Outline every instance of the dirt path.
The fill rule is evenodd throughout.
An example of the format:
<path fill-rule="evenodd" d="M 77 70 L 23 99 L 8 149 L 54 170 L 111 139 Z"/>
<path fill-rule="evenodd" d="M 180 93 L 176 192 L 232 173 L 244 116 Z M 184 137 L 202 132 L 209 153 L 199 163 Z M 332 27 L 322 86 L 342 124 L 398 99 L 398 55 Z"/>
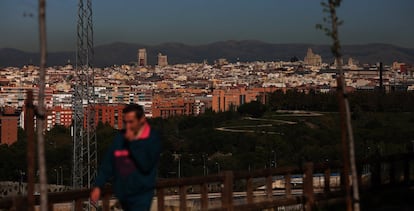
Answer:
<path fill-rule="evenodd" d="M 214 128 L 219 131 L 238 133 L 260 133 L 264 134 L 283 135 L 283 133 L 270 131 L 258 130 L 257 129 L 259 128 L 270 127 L 274 126 L 274 124 L 263 124 L 259 125 L 248 125 L 234 126 L 222 127 Z M 282 114 L 277 114 L 271 116 L 273 117 L 315 117 L 324 115 L 322 113 L 302 111 L 300 111 L 278 110 L 277 113 L 281 113 Z M 275 125 L 294 125 L 298 123 L 298 122 L 293 121 L 289 121 L 278 119 L 252 118 L 254 117 L 246 117 L 242 119 L 244 119 L 254 121 L 272 122 L 276 123 Z M 247 129 L 250 128 L 255 128 L 256 130 L 253 129 Z"/>

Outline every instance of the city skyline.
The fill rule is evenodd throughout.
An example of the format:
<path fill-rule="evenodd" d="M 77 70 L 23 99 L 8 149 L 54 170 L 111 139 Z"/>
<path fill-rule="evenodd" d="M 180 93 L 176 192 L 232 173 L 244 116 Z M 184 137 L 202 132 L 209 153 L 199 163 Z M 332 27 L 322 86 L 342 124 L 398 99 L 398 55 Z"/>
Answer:
<path fill-rule="evenodd" d="M 315 29 L 315 24 L 321 23 L 324 15 L 319 1 L 307 1 L 303 0 L 291 1 L 267 1 L 253 2 L 245 0 L 239 1 L 188 1 L 171 2 L 163 0 L 153 1 L 123 1 L 122 5 L 106 0 L 94 2 L 95 45 L 101 45 L 116 42 L 141 43 L 151 45 L 169 42 L 177 42 L 194 45 L 226 40 L 259 40 L 272 43 L 297 43 L 330 44 L 329 40 L 322 32 Z M 413 17 L 409 10 L 414 7 L 414 2 L 409 0 L 390 1 L 380 0 L 374 4 L 370 1 L 345 0 L 339 10 L 339 15 L 345 22 L 341 29 L 341 41 L 345 44 L 386 43 L 406 47 L 414 47 L 414 42 L 411 38 L 414 34 L 414 30 L 410 25 L 410 21 Z M 8 47 L 26 51 L 37 51 L 38 42 L 37 33 L 37 4 L 28 0 L 3 0 L 0 4 L 0 25 L 4 32 L 0 41 L 0 48 Z M 47 10 L 49 51 L 75 50 L 76 21 L 77 1 L 49 1 Z"/>

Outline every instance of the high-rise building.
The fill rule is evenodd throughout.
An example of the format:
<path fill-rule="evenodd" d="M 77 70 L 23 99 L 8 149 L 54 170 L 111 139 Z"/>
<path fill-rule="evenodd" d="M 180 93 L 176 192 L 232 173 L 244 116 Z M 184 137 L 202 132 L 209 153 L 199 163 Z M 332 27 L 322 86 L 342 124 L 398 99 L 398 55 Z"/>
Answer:
<path fill-rule="evenodd" d="M 307 52 L 307 54 L 304 59 L 305 64 L 311 65 L 314 66 L 318 66 L 322 65 L 322 59 L 320 55 L 316 54 L 315 55 L 310 47 Z"/>
<path fill-rule="evenodd" d="M 158 55 L 158 66 L 167 66 L 168 64 L 167 55 L 162 55 L 160 52 Z"/>
<path fill-rule="evenodd" d="M 138 66 L 147 66 L 147 53 L 145 48 L 141 48 L 143 49 L 139 49 L 138 52 Z"/>
<path fill-rule="evenodd" d="M 10 145 L 16 142 L 18 137 L 17 138 L 18 130 L 18 123 L 20 114 L 13 108 L 11 107 L 5 107 L 1 109 L 0 114 L 0 143 L 2 144 L 6 144 Z"/>

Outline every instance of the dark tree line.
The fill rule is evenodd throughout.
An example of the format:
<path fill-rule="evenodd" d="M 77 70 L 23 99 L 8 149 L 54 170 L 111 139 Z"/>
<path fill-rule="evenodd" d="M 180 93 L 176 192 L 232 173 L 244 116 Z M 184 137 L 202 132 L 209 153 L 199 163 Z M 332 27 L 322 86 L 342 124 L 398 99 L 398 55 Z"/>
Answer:
<path fill-rule="evenodd" d="M 362 91 L 357 91 L 349 94 L 350 105 L 353 110 L 357 110 L 375 112 L 410 112 L 414 111 L 414 92 L 396 92 L 386 93 Z M 308 94 L 302 93 L 294 90 L 290 90 L 285 93 L 278 91 L 271 94 L 270 95 L 269 105 L 271 109 L 276 110 L 280 109 L 285 110 L 307 110 L 329 112 L 338 112 L 338 102 L 336 92 L 326 93 L 316 93 L 312 91 Z"/>
<path fill-rule="evenodd" d="M 340 160 L 340 140 L 339 117 L 337 113 L 337 99 L 335 93 L 324 94 L 288 92 L 285 94 L 277 92 L 271 94 L 269 104 L 263 105 L 255 101 L 244 105 L 231 111 L 216 113 L 209 111 L 199 116 L 182 116 L 165 119 L 156 118 L 148 120 L 153 127 L 161 132 L 163 140 L 163 148 L 159 168 L 159 177 L 177 177 L 180 163 L 180 174 L 184 177 L 199 175 L 204 175 L 205 169 L 210 173 L 216 173 L 220 170 L 249 170 L 271 167 L 275 165 L 280 166 L 299 165 L 304 161 L 322 162 L 326 160 Z M 414 98 L 413 93 L 393 93 L 382 95 L 376 93 L 359 92 L 350 94 L 353 123 L 355 131 L 355 139 L 357 159 L 375 155 L 382 155 L 412 151 L 413 147 L 411 140 L 414 140 L 412 129 L 414 125 Z M 56 177 L 55 169 L 62 167 L 64 175 L 64 184 L 69 185 L 71 181 L 72 153 L 72 141 L 69 129 L 61 126 L 57 126 L 45 135 L 48 176 L 49 183 L 55 183 Z M 0 181 L 9 180 L 18 181 L 20 177 L 20 170 L 26 171 L 26 139 L 24 131 L 19 129 L 19 140 L 10 146 L 0 144 Z M 100 123 L 97 128 L 98 150 L 98 159 L 102 158 L 106 150 L 112 142 L 117 131 L 109 125 Z M 322 117 L 278 117 L 277 113 L 272 111 L 279 109 L 295 109 L 327 112 Z M 258 125 L 261 124 L 272 124 L 272 126 L 263 128 L 258 127 L 248 128 L 258 132 L 250 133 L 235 133 L 219 131 L 215 128 L 229 126 Z M 260 117 L 264 119 L 282 119 L 299 122 L 295 125 L 279 125 L 272 122 L 261 122 L 245 119 L 244 116 Z M 284 135 L 278 135 L 262 133 L 263 130 L 275 132 L 279 132 Z"/>

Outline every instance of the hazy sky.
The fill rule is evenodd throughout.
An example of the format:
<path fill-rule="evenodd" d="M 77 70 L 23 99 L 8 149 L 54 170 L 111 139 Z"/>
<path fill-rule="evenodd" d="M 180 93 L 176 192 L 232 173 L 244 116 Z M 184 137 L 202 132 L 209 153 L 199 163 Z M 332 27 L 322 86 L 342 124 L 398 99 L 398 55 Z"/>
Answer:
<path fill-rule="evenodd" d="M 321 0 L 94 0 L 93 4 L 94 14 L 95 46 L 115 42 L 124 42 L 148 44 L 157 44 L 165 42 L 180 42 L 190 44 L 201 44 L 226 40 L 243 40 L 250 39 L 276 43 L 302 43 L 325 44 L 330 43 L 321 31 L 315 30 L 315 24 L 322 22 L 323 13 L 320 4 Z M 340 17 L 345 21 L 340 35 L 344 44 L 387 43 L 407 47 L 414 47 L 414 12 L 414 0 L 344 0 L 339 12 Z M 17 48 L 23 50 L 36 51 L 38 47 L 37 0 L 0 0 L 0 48 L 5 47 Z M 47 13 L 48 47 L 50 51 L 71 50 L 75 49 L 76 34 L 77 0 L 47 0 Z M 27 15 L 34 14 L 33 18 Z"/>

